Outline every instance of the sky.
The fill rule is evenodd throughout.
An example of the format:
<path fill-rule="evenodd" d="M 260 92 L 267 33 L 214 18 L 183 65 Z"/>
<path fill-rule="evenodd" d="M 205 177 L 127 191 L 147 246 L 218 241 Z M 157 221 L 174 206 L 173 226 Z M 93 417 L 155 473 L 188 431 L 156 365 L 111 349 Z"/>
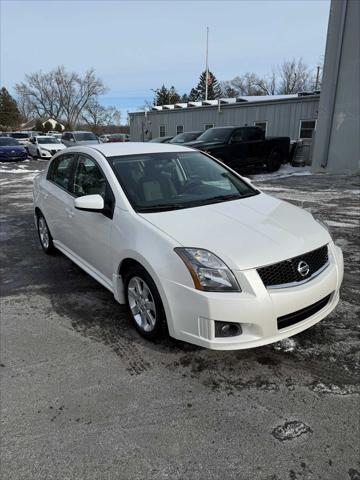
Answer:
<path fill-rule="evenodd" d="M 189 92 L 197 83 L 200 74 L 205 68 L 206 27 L 209 26 L 209 66 L 218 80 L 226 80 L 250 71 L 264 76 L 285 59 L 300 58 L 315 70 L 317 64 L 321 63 L 325 49 L 330 0 L 286 0 L 180 1 L 62 0 L 0 0 L 0 57 L 0 83 L 13 93 L 15 84 L 22 81 L 26 73 L 42 70 L 48 71 L 62 64 L 67 70 L 83 73 L 92 66 L 108 88 L 107 92 L 101 99 L 102 104 L 115 106 L 123 112 L 137 110 L 153 97 L 153 90 L 164 84 L 169 87 L 173 84 L 180 94 Z"/>

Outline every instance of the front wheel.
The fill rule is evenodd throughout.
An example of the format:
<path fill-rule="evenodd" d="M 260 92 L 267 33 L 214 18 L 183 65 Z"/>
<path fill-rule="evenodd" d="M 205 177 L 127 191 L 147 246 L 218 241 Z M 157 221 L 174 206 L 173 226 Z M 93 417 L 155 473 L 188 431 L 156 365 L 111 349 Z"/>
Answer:
<path fill-rule="evenodd" d="M 154 281 L 145 269 L 138 265 L 129 270 L 126 274 L 124 280 L 126 299 L 130 314 L 135 327 L 140 334 L 145 338 L 152 340 L 163 337 L 166 331 L 166 317 L 161 299 Z"/>
<path fill-rule="evenodd" d="M 282 163 L 282 157 L 279 151 L 273 151 L 270 155 L 267 161 L 266 166 L 268 171 L 271 172 L 273 172 L 278 171 Z"/>
<path fill-rule="evenodd" d="M 53 243 L 53 240 L 51 235 L 46 221 L 44 217 L 40 212 L 37 216 L 37 227 L 40 243 L 45 253 L 50 255 L 55 253 L 55 247 Z"/>

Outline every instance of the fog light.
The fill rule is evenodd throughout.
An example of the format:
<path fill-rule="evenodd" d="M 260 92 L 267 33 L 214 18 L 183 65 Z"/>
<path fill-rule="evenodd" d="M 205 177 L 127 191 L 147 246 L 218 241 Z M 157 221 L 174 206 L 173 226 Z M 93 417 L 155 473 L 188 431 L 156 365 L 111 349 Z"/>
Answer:
<path fill-rule="evenodd" d="M 242 329 L 240 324 L 236 323 L 232 323 L 219 321 L 215 321 L 215 337 L 230 337 L 237 336 L 242 334 Z"/>

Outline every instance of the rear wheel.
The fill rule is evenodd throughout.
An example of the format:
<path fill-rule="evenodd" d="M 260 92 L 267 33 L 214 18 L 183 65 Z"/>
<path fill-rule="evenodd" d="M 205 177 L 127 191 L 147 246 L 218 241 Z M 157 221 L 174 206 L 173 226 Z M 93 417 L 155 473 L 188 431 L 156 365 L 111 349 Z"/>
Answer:
<path fill-rule="evenodd" d="M 268 171 L 270 172 L 274 172 L 278 170 L 282 164 L 282 157 L 279 151 L 272 151 L 267 161 L 266 166 Z"/>
<path fill-rule="evenodd" d="M 37 216 L 37 227 L 40 243 L 42 247 L 45 252 L 46 253 L 50 255 L 55 253 L 56 250 L 54 244 L 53 245 L 53 240 L 51 235 L 46 221 L 44 217 L 40 212 Z"/>
<path fill-rule="evenodd" d="M 146 270 L 138 264 L 129 270 L 126 274 L 124 280 L 126 299 L 130 314 L 136 329 L 145 338 L 152 340 L 163 337 L 166 332 L 166 318 L 162 302 L 156 286 L 153 280 Z"/>

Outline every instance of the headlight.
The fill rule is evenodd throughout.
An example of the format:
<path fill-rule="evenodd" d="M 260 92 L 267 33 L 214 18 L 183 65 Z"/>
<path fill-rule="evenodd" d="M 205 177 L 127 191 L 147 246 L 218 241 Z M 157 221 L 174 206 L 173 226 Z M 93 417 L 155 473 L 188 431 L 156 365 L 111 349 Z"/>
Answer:
<path fill-rule="evenodd" d="M 196 289 L 206 291 L 231 292 L 240 292 L 241 289 L 236 280 L 234 275 L 224 262 L 218 257 L 212 253 L 204 249 L 188 248 L 175 248 L 174 251 L 178 254 L 185 264 L 191 275 Z"/>

